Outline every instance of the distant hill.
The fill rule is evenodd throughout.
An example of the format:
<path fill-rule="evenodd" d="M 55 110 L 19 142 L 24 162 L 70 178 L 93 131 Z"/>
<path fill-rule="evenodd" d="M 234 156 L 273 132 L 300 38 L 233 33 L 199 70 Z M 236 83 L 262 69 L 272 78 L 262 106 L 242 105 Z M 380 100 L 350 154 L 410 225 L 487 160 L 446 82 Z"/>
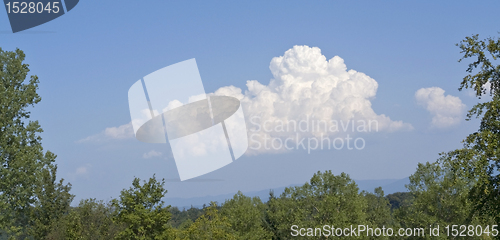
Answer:
<path fill-rule="evenodd" d="M 383 190 L 385 195 L 391 194 L 397 192 L 406 192 L 407 190 L 405 186 L 405 185 L 410 183 L 409 178 L 405 178 L 403 179 L 395 179 L 373 180 L 355 180 L 355 181 L 360 189 L 360 190 L 364 190 L 368 192 L 373 192 L 375 188 L 380 187 L 382 187 Z"/>
<path fill-rule="evenodd" d="M 405 184 L 409 184 L 409 178 L 402 179 L 393 179 L 371 180 L 355 180 L 360 190 L 364 190 L 368 192 L 373 192 L 375 188 L 380 186 L 383 188 L 385 195 L 390 194 L 397 192 L 406 192 Z M 210 195 L 201 197 L 185 198 L 165 198 L 165 203 L 169 205 L 178 207 L 181 211 L 184 208 L 188 209 L 192 206 L 197 208 L 201 208 L 204 204 L 208 204 L 212 201 L 220 203 L 224 203 L 227 199 L 231 199 L 236 193 L 231 193 L 229 194 L 218 195 L 214 196 Z M 244 195 L 253 197 L 257 196 L 265 203 L 268 199 L 270 190 L 273 190 L 275 194 L 279 196 L 283 191 L 286 187 L 277 187 L 279 188 L 267 189 L 257 191 L 243 192 Z M 286 186 L 289 187 L 298 186 L 303 184 L 297 184 Z"/>

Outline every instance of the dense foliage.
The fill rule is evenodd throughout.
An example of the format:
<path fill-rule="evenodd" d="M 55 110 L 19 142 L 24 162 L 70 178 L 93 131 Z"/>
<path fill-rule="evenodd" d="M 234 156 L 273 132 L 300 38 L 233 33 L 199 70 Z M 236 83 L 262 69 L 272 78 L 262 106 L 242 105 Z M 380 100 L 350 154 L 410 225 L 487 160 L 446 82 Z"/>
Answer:
<path fill-rule="evenodd" d="M 48 234 L 50 223 L 55 221 L 68 211 L 73 196 L 69 193 L 70 185 L 56 180 L 56 172 L 57 168 L 54 163 L 56 155 L 48 151 L 44 152 L 41 143 L 41 138 L 38 134 L 43 131 L 37 121 L 29 121 L 30 114 L 28 108 L 38 103 L 41 99 L 37 92 L 39 82 L 37 76 L 32 76 L 26 81 L 30 65 L 23 63 L 26 55 L 19 49 L 14 52 L 4 51 L 0 48 L 0 193 L 0 224 L 3 235 L 13 239 L 18 238 L 22 239 L 31 236 L 39 240 Z"/>
<path fill-rule="evenodd" d="M 385 195 L 382 188 L 376 188 L 373 193 L 360 191 L 356 183 L 346 174 L 335 175 L 330 171 L 318 172 L 304 185 L 287 188 L 278 195 L 271 191 L 269 198 L 264 201 L 256 197 L 249 197 L 239 192 L 221 204 L 213 202 L 201 209 L 193 208 L 180 210 L 162 201 L 168 191 L 164 187 L 164 180 L 159 180 L 154 176 L 145 182 L 134 178 L 131 188 L 123 190 L 118 198 L 106 203 L 93 199 L 82 200 L 77 207 L 70 207 L 73 196 L 69 193 L 71 186 L 56 178 L 57 167 L 54 163 L 56 156 L 48 151 L 44 152 L 39 134 L 42 130 L 37 121 L 29 121 L 30 113 L 27 109 L 42 100 L 37 93 L 38 79 L 35 75 L 28 78 L 29 66 L 23 63 L 25 56 L 21 50 L 11 52 L 0 50 L 0 239 L 273 239 L 292 239 L 292 226 L 311 229 L 303 232 L 306 236 L 296 236 L 302 239 L 323 230 L 325 225 L 346 228 L 351 226 L 366 225 L 375 228 L 411 229 L 439 227 L 436 232 L 440 236 L 431 236 L 427 230 L 424 235 L 407 237 L 397 236 L 349 236 L 354 239 L 448 239 L 445 227 L 453 224 L 479 226 L 494 234 L 492 226 L 500 224 L 500 65 L 495 65 L 500 55 L 500 39 L 480 40 L 476 35 L 467 38 L 459 44 L 463 54 L 462 60 L 474 58 L 468 69 L 469 74 L 462 81 L 461 88 L 473 88 L 479 98 L 489 93 L 491 100 L 477 104 L 470 110 L 468 118 L 475 116 L 481 119 L 479 130 L 465 138 L 463 148 L 443 154 L 437 161 L 418 165 L 407 186 L 408 192 Z M 467 236 L 463 239 L 494 239 L 484 231 L 481 236 Z M 331 238 L 325 236 L 315 238 Z"/>
<path fill-rule="evenodd" d="M 492 217 L 487 217 L 475 213 L 472 202 L 468 199 L 471 184 L 464 181 L 455 183 L 449 167 L 436 163 L 419 164 L 416 172 L 410 177 L 409 192 L 385 196 L 381 187 L 377 188 L 371 193 L 359 190 L 355 182 L 346 174 L 335 175 L 329 171 L 318 172 L 304 185 L 285 189 L 279 197 L 271 193 L 267 202 L 263 202 L 257 197 L 251 198 L 239 192 L 231 198 L 220 204 L 213 202 L 201 209 L 193 208 L 180 210 L 169 206 L 160 201 L 166 192 L 163 188 L 163 183 L 154 177 L 141 185 L 139 179 L 134 179 L 132 189 L 122 191 L 119 200 L 113 200 L 107 204 L 92 199 L 83 201 L 55 223 L 47 239 L 291 239 L 291 226 L 295 225 L 306 228 L 321 229 L 325 225 L 345 228 L 351 226 L 368 225 L 374 228 L 424 228 L 440 226 L 440 237 L 427 235 L 416 237 L 378 236 L 353 236 L 352 239 L 448 239 L 444 227 L 448 225 L 463 224 L 490 226 L 497 224 Z M 494 239 L 484 233 L 483 236 L 468 237 L 467 239 Z M 398 204 L 391 205 L 391 199 Z"/>

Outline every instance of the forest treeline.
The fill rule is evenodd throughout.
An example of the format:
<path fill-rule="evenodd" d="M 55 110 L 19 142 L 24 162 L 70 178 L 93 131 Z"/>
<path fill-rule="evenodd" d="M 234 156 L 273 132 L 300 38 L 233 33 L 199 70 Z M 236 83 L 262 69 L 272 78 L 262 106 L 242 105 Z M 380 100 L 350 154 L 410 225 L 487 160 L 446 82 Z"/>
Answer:
<path fill-rule="evenodd" d="M 436 163 L 420 164 L 416 172 L 410 177 L 409 192 L 390 194 L 385 197 L 382 188 L 376 188 L 373 193 L 360 191 L 355 182 L 346 174 L 335 175 L 330 171 L 318 172 L 304 185 L 285 189 L 282 193 L 276 195 L 272 192 L 265 203 L 257 197 L 246 196 L 239 192 L 223 203 L 218 204 L 213 202 L 201 209 L 193 208 L 180 210 L 175 207 L 171 207 L 161 200 L 163 194 L 167 192 L 163 187 L 164 182 L 154 177 L 141 183 L 139 179 L 135 179 L 131 188 L 122 191 L 120 197 L 109 202 L 98 201 L 94 199 L 82 200 L 78 207 L 71 208 L 56 221 L 48 232 L 47 239 L 288 239 L 293 238 L 291 228 L 294 224 L 303 228 L 322 228 L 326 225 L 342 228 L 361 225 L 367 225 L 373 228 L 426 228 L 440 226 L 440 237 L 431 236 L 426 232 L 421 237 L 381 236 L 359 236 L 351 238 L 368 239 L 447 239 L 446 225 L 481 225 L 484 229 L 496 225 L 495 220 L 490 216 L 475 212 L 472 203 L 467 200 L 471 186 L 464 181 L 458 182 L 449 170 Z M 467 237 L 467 239 L 494 239 L 490 230 L 480 236 Z M 325 235 L 314 239 L 329 239 Z M 304 230 L 302 238 L 309 238 Z"/>
<path fill-rule="evenodd" d="M 147 180 L 134 179 L 130 188 L 122 190 L 119 197 L 108 202 L 94 199 L 82 200 L 76 208 L 70 206 L 74 196 L 70 193 L 71 185 L 56 177 L 57 167 L 55 163 L 56 155 L 43 149 L 40 135 L 42 129 L 38 122 L 30 119 L 29 108 L 40 102 L 41 98 L 37 92 L 39 81 L 36 75 L 28 76 L 30 66 L 24 62 L 25 56 L 21 50 L 9 51 L 0 50 L 0 239 L 202 239 L 276 239 L 309 238 L 305 236 L 293 237 L 293 225 L 300 228 L 321 229 L 326 225 L 338 228 L 362 225 L 378 228 L 408 229 L 440 227 L 437 236 L 430 236 L 427 231 L 423 236 L 349 236 L 356 239 L 455 239 L 444 231 L 447 225 L 481 226 L 480 234 L 467 228 L 463 239 L 500 239 L 497 226 L 500 222 L 500 68 L 497 61 L 500 56 L 500 38 L 479 39 L 475 34 L 457 44 L 463 56 L 459 61 L 472 59 L 459 89 L 473 89 L 478 97 L 489 94 L 492 100 L 479 102 L 469 111 L 468 120 L 477 117 L 480 121 L 479 129 L 465 138 L 463 148 L 441 154 L 438 160 L 418 165 L 407 186 L 408 192 L 385 195 L 382 188 L 376 188 L 373 193 L 361 191 L 353 180 L 346 174 L 334 175 L 331 171 L 317 172 L 305 185 L 287 188 L 281 193 L 270 192 L 268 200 L 246 196 L 239 192 L 233 198 L 221 203 L 210 203 L 202 209 L 193 208 L 180 210 L 163 201 L 167 191 L 164 187 L 165 181 L 154 176 Z M 317 236 L 312 238 L 329 239 L 333 236 Z"/>

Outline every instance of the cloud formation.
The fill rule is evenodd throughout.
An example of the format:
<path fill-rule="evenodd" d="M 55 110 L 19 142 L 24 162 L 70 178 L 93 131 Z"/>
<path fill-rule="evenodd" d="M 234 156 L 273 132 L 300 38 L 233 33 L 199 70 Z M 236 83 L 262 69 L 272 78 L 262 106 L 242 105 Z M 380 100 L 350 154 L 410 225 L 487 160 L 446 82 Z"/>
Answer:
<path fill-rule="evenodd" d="M 375 80 L 364 73 L 348 69 L 342 58 L 338 56 L 328 59 L 322 54 L 320 48 L 305 46 L 295 46 L 285 52 L 283 56 L 273 58 L 269 66 L 273 77 L 267 85 L 254 80 L 247 81 L 245 90 L 232 86 L 223 87 L 214 92 L 215 95 L 232 96 L 240 100 L 244 111 L 250 138 L 249 143 L 264 142 L 266 138 L 279 138 L 283 139 L 291 137 L 303 138 L 314 137 L 318 138 L 344 136 L 349 132 L 368 132 L 410 130 L 414 129 L 411 124 L 393 120 L 384 114 L 377 114 L 372 108 L 371 100 L 375 98 L 378 86 Z M 133 129 L 129 123 L 116 128 L 108 128 L 96 136 L 88 137 L 85 141 L 97 139 L 125 139 L 133 137 Z M 285 129 L 279 127 L 293 122 L 298 123 L 305 120 L 314 126 L 308 126 L 306 131 L 296 129 Z M 369 123 L 370 131 L 355 129 L 353 124 Z M 262 148 L 251 152 L 255 153 L 283 151 L 287 149 L 271 149 Z M 180 102 L 171 101 L 165 111 L 179 106 Z M 190 101 L 198 100 L 200 96 L 193 96 Z M 315 127 L 314 122 L 322 124 L 322 127 Z"/>
<path fill-rule="evenodd" d="M 233 86 L 223 87 L 217 90 L 214 94 L 233 96 L 239 99 L 242 103 L 247 120 L 247 124 L 250 129 L 250 135 L 255 135 L 255 130 L 262 130 L 265 125 L 269 129 L 276 129 L 283 123 L 298 122 L 302 120 L 321 122 L 326 122 L 327 127 L 300 133 L 300 137 L 315 137 L 339 135 L 338 131 L 329 131 L 334 124 L 333 120 L 346 123 L 350 121 L 377 121 L 377 131 L 385 131 L 410 130 L 414 128 L 410 124 L 392 120 L 384 114 L 376 114 L 372 108 L 371 101 L 376 95 L 378 84 L 374 79 L 363 73 L 353 70 L 349 70 L 341 57 L 335 56 L 328 60 L 317 47 L 301 46 L 295 46 L 291 49 L 287 50 L 283 56 L 273 58 L 269 67 L 273 76 L 269 84 L 265 85 L 255 80 L 247 81 L 247 90 L 243 93 L 241 89 Z M 260 141 L 265 137 L 287 137 L 297 135 L 296 131 L 288 131 L 264 132 L 260 131 Z"/>
<path fill-rule="evenodd" d="M 466 106 L 462 102 L 458 97 L 450 95 L 444 95 L 445 91 L 438 87 L 432 87 L 428 88 L 422 88 L 416 91 L 415 96 L 416 101 L 419 105 L 424 107 L 432 116 L 431 126 L 437 128 L 447 128 L 453 126 L 458 125 L 463 116 L 464 111 Z"/>
<path fill-rule="evenodd" d="M 134 133 L 131 122 L 117 127 L 111 127 L 107 128 L 103 131 L 102 132 L 77 141 L 78 143 L 89 142 L 96 142 L 110 140 L 121 140 L 135 138 Z"/>

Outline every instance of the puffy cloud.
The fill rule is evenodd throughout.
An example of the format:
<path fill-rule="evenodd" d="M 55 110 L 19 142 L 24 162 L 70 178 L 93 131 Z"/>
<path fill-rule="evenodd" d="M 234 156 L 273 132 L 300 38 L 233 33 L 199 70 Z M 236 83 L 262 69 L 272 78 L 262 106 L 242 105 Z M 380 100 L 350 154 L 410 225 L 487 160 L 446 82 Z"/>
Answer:
<path fill-rule="evenodd" d="M 104 131 L 104 135 L 112 139 L 128 139 L 134 137 L 133 129 L 131 124 L 129 123 L 130 124 L 125 124 L 118 127 L 114 127 L 106 128 Z"/>
<path fill-rule="evenodd" d="M 374 79 L 363 73 L 348 69 L 342 57 L 336 56 L 328 60 L 317 47 L 295 46 L 282 56 L 273 58 L 269 67 L 273 76 L 269 84 L 265 85 L 255 80 L 247 81 L 247 89 L 243 94 L 241 89 L 233 86 L 224 87 L 217 90 L 214 94 L 233 96 L 241 100 L 250 130 L 249 134 L 259 141 L 263 141 L 267 138 L 296 136 L 297 130 L 283 129 L 279 126 L 284 124 L 289 126 L 290 123 L 304 121 L 309 122 L 309 131 L 300 131 L 300 137 L 315 137 L 341 135 L 342 129 L 335 130 L 335 125 L 374 121 L 378 131 L 410 130 L 414 128 L 410 124 L 392 120 L 383 114 L 376 114 L 372 108 L 370 100 L 376 96 L 378 84 Z M 314 123 L 322 123 L 321 127 L 315 128 Z M 264 127 L 273 131 L 262 131 Z"/>
<path fill-rule="evenodd" d="M 451 95 L 444 95 L 445 91 L 438 87 L 432 87 L 428 88 L 422 88 L 415 92 L 415 96 L 417 103 L 425 108 L 432 116 L 432 126 L 438 128 L 447 128 L 459 124 L 464 112 L 465 106 L 459 98 Z"/>
<path fill-rule="evenodd" d="M 154 151 L 156 150 L 150 150 L 152 151 L 143 154 L 143 158 L 146 159 L 154 157 L 158 157 L 162 156 L 162 153 L 160 152 Z"/>
<path fill-rule="evenodd" d="M 413 129 L 411 124 L 393 120 L 383 114 L 378 114 L 372 109 L 371 101 L 376 95 L 378 84 L 375 80 L 364 73 L 348 69 L 342 58 L 338 56 L 328 59 L 322 54 L 318 47 L 295 46 L 291 49 L 287 50 L 283 56 L 273 58 L 269 66 L 273 77 L 267 85 L 254 80 L 247 81 L 246 90 L 231 86 L 223 87 L 212 93 L 216 95 L 232 96 L 237 98 L 241 101 L 249 131 L 250 144 L 257 142 L 264 142 L 265 138 L 312 137 L 322 137 L 341 136 L 351 132 L 365 132 L 409 130 Z M 121 139 L 133 137 L 132 127 L 123 125 L 117 128 L 108 128 L 100 135 L 114 139 Z M 283 125 L 308 121 L 307 129 L 284 129 Z M 259 150 L 249 151 L 254 153 L 284 151 L 284 148 L 268 150 L 263 147 Z M 179 102 L 171 102 L 165 110 L 172 109 L 179 106 Z M 197 100 L 202 96 L 194 96 L 189 102 Z"/>

